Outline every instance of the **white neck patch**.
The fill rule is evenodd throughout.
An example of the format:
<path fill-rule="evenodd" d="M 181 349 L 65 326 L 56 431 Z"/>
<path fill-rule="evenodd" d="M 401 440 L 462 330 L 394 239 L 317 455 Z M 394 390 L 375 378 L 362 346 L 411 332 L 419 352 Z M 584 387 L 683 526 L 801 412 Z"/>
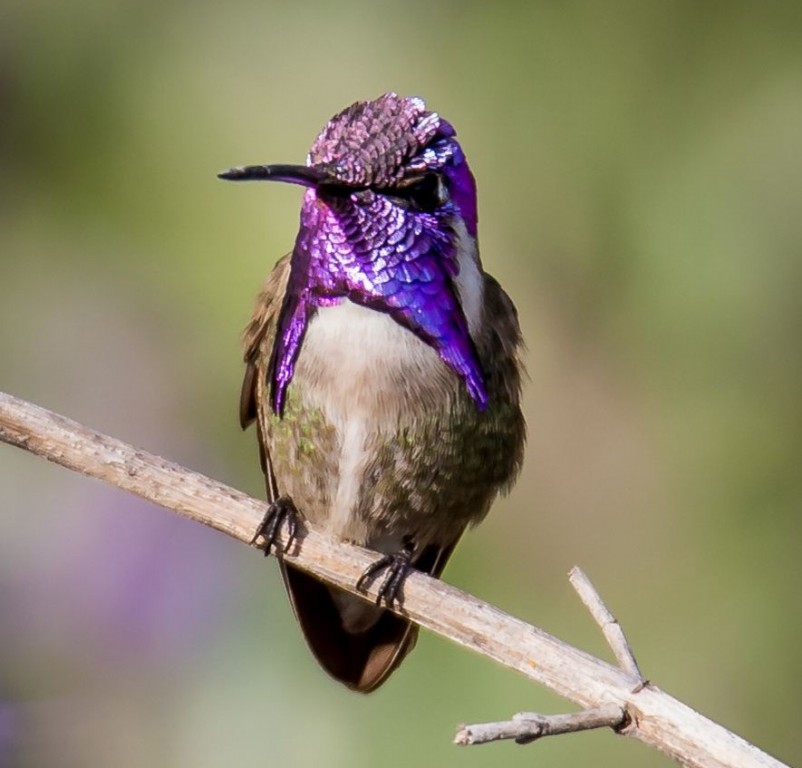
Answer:
<path fill-rule="evenodd" d="M 459 272 L 454 281 L 460 303 L 467 322 L 470 334 L 476 340 L 483 314 L 484 294 L 484 278 L 479 262 L 476 239 L 470 236 L 462 220 L 458 219 L 454 227 L 456 237 L 455 244 L 457 261 Z"/>

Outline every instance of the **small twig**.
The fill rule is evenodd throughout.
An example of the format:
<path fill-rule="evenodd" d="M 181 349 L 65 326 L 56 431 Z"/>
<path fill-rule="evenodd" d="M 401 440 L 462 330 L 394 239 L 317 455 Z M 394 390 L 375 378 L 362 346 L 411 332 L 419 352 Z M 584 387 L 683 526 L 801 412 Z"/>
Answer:
<path fill-rule="evenodd" d="M 528 744 L 542 737 L 607 727 L 618 728 L 623 725 L 626 719 L 625 709 L 615 704 L 606 704 L 575 713 L 552 715 L 528 712 L 517 713 L 511 720 L 461 726 L 453 742 L 458 745 L 478 745 L 500 740 L 513 740 L 518 744 Z"/>
<path fill-rule="evenodd" d="M 574 566 L 569 573 L 569 581 L 596 622 L 600 627 L 622 670 L 636 678 L 638 682 L 637 690 L 643 687 L 647 682 L 641 672 L 622 628 L 618 622 L 609 610 L 583 570 L 578 566 Z"/>

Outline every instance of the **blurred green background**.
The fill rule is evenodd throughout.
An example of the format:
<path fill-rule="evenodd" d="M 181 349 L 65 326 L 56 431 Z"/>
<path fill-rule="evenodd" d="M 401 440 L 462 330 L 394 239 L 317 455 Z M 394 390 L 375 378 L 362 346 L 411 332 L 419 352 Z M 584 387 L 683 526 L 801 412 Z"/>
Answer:
<path fill-rule="evenodd" d="M 319 3 L 4 0 L 0 16 L 0 387 L 261 496 L 255 435 L 240 433 L 235 415 L 242 369 L 238 338 L 263 277 L 294 240 L 301 192 L 288 187 L 225 185 L 214 178 L 217 170 L 240 163 L 301 162 L 324 121 L 348 104 L 389 90 L 418 95 L 455 124 L 480 186 L 480 241 L 485 265 L 506 286 L 519 308 L 527 342 L 529 446 L 523 477 L 478 532 L 466 536 L 445 578 L 595 654 L 610 656 L 565 578 L 572 564 L 582 564 L 627 630 L 646 675 L 656 684 L 787 762 L 802 764 L 798 688 L 802 673 L 802 342 L 802 4 L 797 2 Z M 563 711 L 573 706 L 485 660 L 425 633 L 414 653 L 381 691 L 365 699 L 338 687 L 320 672 L 300 639 L 272 562 L 218 534 L 0 444 L 0 764 L 16 766 L 240 766 L 581 765 L 668 766 L 667 757 L 601 731 L 519 747 L 460 749 L 449 744 L 456 724 L 505 717 L 519 710 Z"/>

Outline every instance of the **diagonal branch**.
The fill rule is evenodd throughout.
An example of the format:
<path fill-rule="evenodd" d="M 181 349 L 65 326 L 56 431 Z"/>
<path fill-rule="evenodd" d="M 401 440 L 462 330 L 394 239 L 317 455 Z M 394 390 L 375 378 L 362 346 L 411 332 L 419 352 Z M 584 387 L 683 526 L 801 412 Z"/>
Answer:
<path fill-rule="evenodd" d="M 783 768 L 780 762 L 650 684 L 638 690 L 638 678 L 566 644 L 551 635 L 445 583 L 414 572 L 405 580 L 403 614 L 422 626 L 513 669 L 587 709 L 613 703 L 625 710 L 628 723 L 618 731 L 655 747 L 686 765 L 710 768 Z M 263 515 L 265 504 L 211 479 L 12 396 L 0 392 L 0 441 L 15 445 L 61 465 L 116 486 L 248 543 Z M 286 560 L 323 580 L 352 592 L 360 575 L 376 558 L 370 551 L 334 541 L 310 529 Z M 376 599 L 376 587 L 372 587 L 366 599 Z"/>

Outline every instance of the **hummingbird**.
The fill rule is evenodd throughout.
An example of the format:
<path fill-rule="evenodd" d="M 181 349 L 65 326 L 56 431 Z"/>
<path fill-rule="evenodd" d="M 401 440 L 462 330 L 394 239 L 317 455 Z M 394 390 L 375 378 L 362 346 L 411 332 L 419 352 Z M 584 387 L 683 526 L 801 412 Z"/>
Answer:
<path fill-rule="evenodd" d="M 243 334 L 245 369 L 240 405 L 241 427 L 256 423 L 269 505 L 254 542 L 263 535 L 266 555 L 274 545 L 291 604 L 313 655 L 333 678 L 364 694 L 381 685 L 415 645 L 418 627 L 387 609 L 401 603 L 402 581 L 412 568 L 438 578 L 464 530 L 484 519 L 495 497 L 511 488 L 522 463 L 526 427 L 520 406 L 522 340 L 515 306 L 497 281 L 483 270 L 477 247 L 477 187 L 453 126 L 416 97 L 401 97 L 391 92 L 369 101 L 356 102 L 333 117 L 315 140 L 304 165 L 243 165 L 218 174 L 222 179 L 278 181 L 304 186 L 299 231 L 292 251 L 276 263 L 257 298 L 254 313 Z M 360 591 L 383 570 L 385 574 L 376 604 L 321 582 L 283 560 L 277 542 L 282 524 L 293 540 L 300 520 L 338 539 L 375 550 L 381 556 L 356 584 Z"/>

